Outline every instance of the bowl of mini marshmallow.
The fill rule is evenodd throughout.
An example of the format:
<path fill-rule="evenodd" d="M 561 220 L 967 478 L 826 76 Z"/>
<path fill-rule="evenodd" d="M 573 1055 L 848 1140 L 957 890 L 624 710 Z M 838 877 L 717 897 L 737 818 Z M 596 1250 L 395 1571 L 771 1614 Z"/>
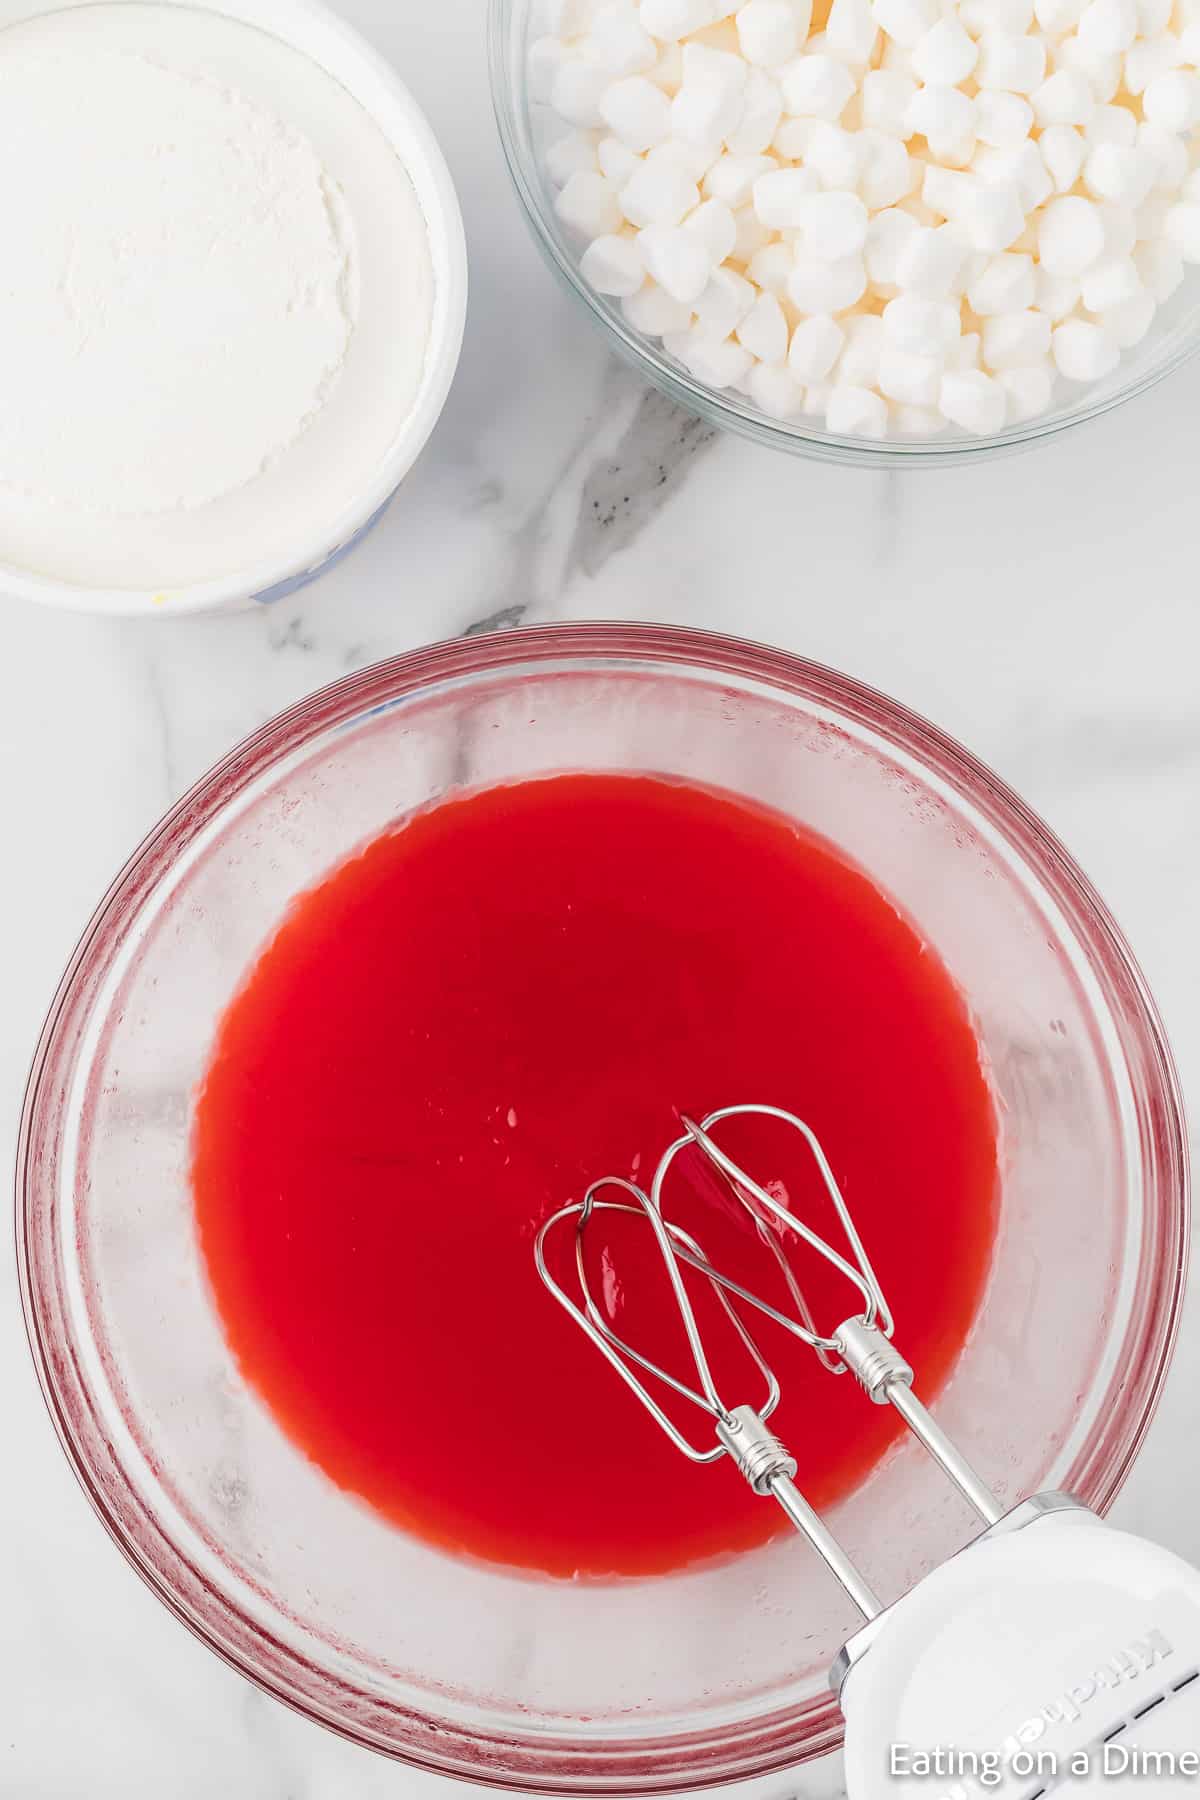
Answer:
<path fill-rule="evenodd" d="M 548 262 L 625 355 L 665 392 L 710 421 L 796 454 L 873 466 L 948 463 L 1018 448 L 1100 414 L 1172 372 L 1200 346 L 1200 196 L 1200 0 L 742 0 L 491 0 L 491 76 L 501 137 L 519 196 Z"/>

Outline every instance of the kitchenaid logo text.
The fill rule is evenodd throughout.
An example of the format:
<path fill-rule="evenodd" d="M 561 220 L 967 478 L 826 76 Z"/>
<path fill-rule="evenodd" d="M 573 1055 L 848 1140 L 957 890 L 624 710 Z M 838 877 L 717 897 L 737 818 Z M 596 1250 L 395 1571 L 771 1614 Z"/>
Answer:
<path fill-rule="evenodd" d="M 1009 1779 L 1026 1782 L 1033 1777 L 1052 1778 L 1060 1774 L 1104 1773 L 1113 1776 L 1131 1773 L 1130 1750 L 1112 1743 L 1079 1750 L 1074 1756 L 1061 1759 L 1042 1741 L 1063 1727 L 1078 1723 L 1097 1699 L 1124 1688 L 1175 1654 L 1174 1647 L 1162 1631 L 1154 1628 L 1094 1668 L 1016 1726 L 996 1748 L 987 1750 L 923 1749 L 901 1742 L 889 1748 L 889 1775 L 907 1780 L 948 1779 L 954 1784 L 938 1793 L 937 1800 L 970 1800 L 982 1790 L 992 1793 Z M 1200 1771 L 1175 1767 L 1171 1773 L 1193 1775 Z"/>

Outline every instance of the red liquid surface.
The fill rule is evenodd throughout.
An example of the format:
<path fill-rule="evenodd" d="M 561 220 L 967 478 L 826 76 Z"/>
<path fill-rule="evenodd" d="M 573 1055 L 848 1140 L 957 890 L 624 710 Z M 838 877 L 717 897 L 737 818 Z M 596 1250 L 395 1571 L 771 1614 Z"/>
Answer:
<path fill-rule="evenodd" d="M 333 1480 L 405 1528 L 453 1551 L 562 1576 L 656 1573 L 759 1544 L 781 1529 L 777 1509 L 755 1499 L 729 1464 L 693 1467 L 674 1449 L 537 1280 L 531 1247 L 540 1223 L 603 1174 L 648 1176 L 678 1127 L 676 1115 L 754 1100 L 800 1112 L 821 1136 L 895 1311 L 899 1342 L 932 1399 L 962 1348 L 985 1283 L 996 1219 L 996 1117 L 967 1011 L 947 972 L 885 895 L 824 842 L 728 796 L 647 777 L 578 775 L 501 787 L 442 804 L 374 842 L 296 902 L 224 1018 L 195 1117 L 194 1186 L 200 1238 L 217 1304 L 239 1365 L 287 1433 Z M 800 1461 L 800 1484 L 819 1507 L 855 1488 L 897 1435 L 898 1421 L 767 1323 L 760 1334 L 785 1390 L 775 1423 Z M 595 1242 L 595 1275 L 617 1328 L 684 1374 L 683 1337 L 645 1229 L 617 1218 Z M 762 1248 L 697 1171 L 683 1174 L 667 1206 L 732 1274 L 775 1293 Z M 795 1138 L 761 1120 L 726 1128 L 726 1144 L 824 1230 L 829 1207 Z M 830 1326 L 859 1308 L 842 1279 L 800 1259 L 809 1299 Z M 758 1402 L 760 1387 L 740 1350 L 718 1331 L 714 1356 L 731 1404 Z M 673 1407 L 698 1444 L 713 1442 L 706 1417 Z"/>

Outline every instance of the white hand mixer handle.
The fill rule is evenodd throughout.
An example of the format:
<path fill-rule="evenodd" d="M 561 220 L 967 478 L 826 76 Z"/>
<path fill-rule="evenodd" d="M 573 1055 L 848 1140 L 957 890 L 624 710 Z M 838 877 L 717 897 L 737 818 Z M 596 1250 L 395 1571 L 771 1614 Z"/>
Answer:
<path fill-rule="evenodd" d="M 1050 1498 L 1021 1507 L 1011 1520 L 932 1573 L 852 1641 L 835 1671 L 846 1721 L 846 1783 L 851 1800 L 979 1800 L 994 1793 L 1008 1800 L 1109 1795 L 1111 1800 L 1200 1793 L 1200 1574 L 1172 1553 L 1112 1528 L 1082 1508 L 1054 1510 Z"/>

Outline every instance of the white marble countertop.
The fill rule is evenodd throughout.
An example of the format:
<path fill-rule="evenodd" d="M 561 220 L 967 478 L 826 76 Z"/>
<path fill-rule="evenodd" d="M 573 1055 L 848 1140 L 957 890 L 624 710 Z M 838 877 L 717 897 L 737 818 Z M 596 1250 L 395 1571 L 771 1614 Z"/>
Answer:
<path fill-rule="evenodd" d="M 42 1015 L 74 940 L 112 874 L 166 806 L 232 742 L 302 694 L 373 659 L 486 624 L 592 616 L 696 623 L 771 641 L 833 664 L 885 689 L 962 739 L 1041 810 L 1104 892 L 1142 959 L 1168 1021 L 1186 1088 L 1200 1095 L 1200 520 L 1195 440 L 1200 362 L 1115 415 L 1023 457 L 935 474 L 864 474 L 790 460 L 702 430 L 620 369 L 541 264 L 508 187 L 487 101 L 481 0 L 444 0 L 437 6 L 342 0 L 343 9 L 398 65 L 431 115 L 459 183 L 470 237 L 474 294 L 462 373 L 432 445 L 374 537 L 314 588 L 270 611 L 176 623 L 103 622 L 0 601 L 0 803 L 6 840 L 4 1002 L 0 1031 L 0 1155 L 10 1164 L 25 1073 Z M 190 1639 L 128 1571 L 78 1492 L 44 1415 L 25 1348 L 10 1260 L 0 1268 L 0 1338 L 8 1450 L 0 1493 L 0 1794 L 30 1800 L 360 1800 L 447 1788 L 349 1748 L 258 1695 Z M 1200 1561 L 1200 1308 L 1192 1305 L 1168 1395 L 1117 1517 Z M 777 1793 L 836 1791 L 836 1768 L 774 1784 Z"/>

